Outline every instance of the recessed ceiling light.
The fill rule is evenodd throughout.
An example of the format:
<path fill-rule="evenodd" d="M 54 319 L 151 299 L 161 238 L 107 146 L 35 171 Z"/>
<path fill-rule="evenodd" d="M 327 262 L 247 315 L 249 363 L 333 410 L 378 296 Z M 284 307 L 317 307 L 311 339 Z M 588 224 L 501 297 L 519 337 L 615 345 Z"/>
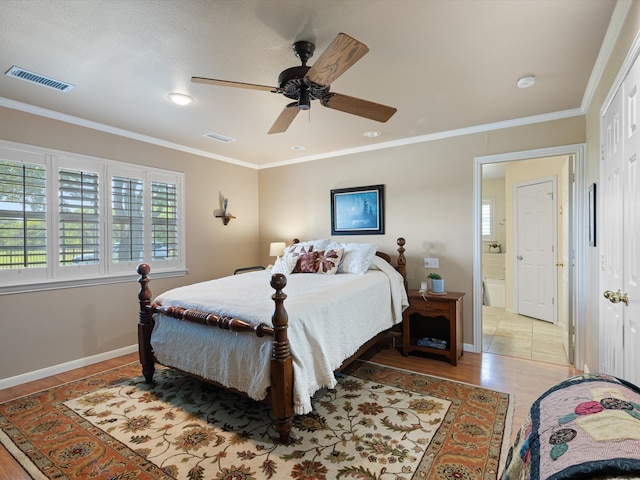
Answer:
<path fill-rule="evenodd" d="M 525 76 L 517 80 L 517 86 L 520 88 L 527 88 L 533 86 L 535 83 L 535 76 Z"/>
<path fill-rule="evenodd" d="M 380 136 L 382 133 L 379 131 L 366 131 L 365 133 L 364 131 L 364 136 L 368 137 L 369 138 L 374 138 Z"/>
<path fill-rule="evenodd" d="M 178 105 L 185 106 L 183 105 L 188 105 L 194 102 L 194 98 L 188 95 L 180 93 L 169 93 L 167 96 L 172 102 Z"/>
<path fill-rule="evenodd" d="M 292 150 L 297 151 L 301 151 L 306 150 L 306 147 L 301 145 L 295 145 L 291 147 Z"/>

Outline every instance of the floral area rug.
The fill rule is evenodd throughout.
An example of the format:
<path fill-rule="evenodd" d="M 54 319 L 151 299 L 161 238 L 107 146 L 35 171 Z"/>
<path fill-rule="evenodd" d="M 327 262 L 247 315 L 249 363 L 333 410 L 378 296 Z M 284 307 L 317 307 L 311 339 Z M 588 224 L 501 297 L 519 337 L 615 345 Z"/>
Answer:
<path fill-rule="evenodd" d="M 279 444 L 269 407 L 165 368 L 156 370 L 154 385 L 145 384 L 136 363 L 0 404 L 0 441 L 35 479 L 78 479 L 105 478 L 113 480 L 179 479 L 194 480 L 225 479 L 378 479 L 496 479 L 502 458 L 506 454 L 512 401 L 508 394 L 365 362 L 357 362 L 340 376 L 336 389 L 323 389 L 314 396 L 312 413 L 295 417 L 292 444 Z"/>

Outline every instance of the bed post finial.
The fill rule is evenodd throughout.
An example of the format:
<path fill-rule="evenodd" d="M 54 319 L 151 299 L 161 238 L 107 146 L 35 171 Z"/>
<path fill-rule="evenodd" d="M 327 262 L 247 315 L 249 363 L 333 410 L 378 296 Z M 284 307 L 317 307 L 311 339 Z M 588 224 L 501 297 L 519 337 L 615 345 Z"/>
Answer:
<path fill-rule="evenodd" d="M 153 314 L 150 308 L 152 295 L 148 285 L 150 279 L 148 276 L 151 268 L 147 263 L 138 264 L 137 272 L 140 276 L 138 280 L 140 284 L 140 289 L 138 294 L 139 306 L 138 338 L 139 352 L 139 357 L 146 383 L 152 383 L 155 369 L 154 362 L 153 353 L 150 340 L 154 325 Z"/>
<path fill-rule="evenodd" d="M 404 285 L 406 290 L 408 291 L 408 285 L 406 267 L 406 259 L 404 254 L 405 250 L 404 246 L 405 244 L 405 240 L 402 236 L 397 239 L 398 250 L 397 269 L 402 276 L 404 280 Z"/>
<path fill-rule="evenodd" d="M 286 276 L 282 274 L 273 274 L 271 280 L 271 286 L 277 291 L 271 296 L 275 303 L 275 309 L 272 319 L 274 330 L 274 337 L 271 364 L 271 390 L 273 411 L 276 422 L 276 428 L 279 434 L 280 442 L 286 444 L 290 442 L 290 434 L 293 423 L 293 379 L 292 360 L 287 332 L 288 326 L 288 315 L 284 307 L 283 303 L 287 296 L 282 291 L 287 282 Z"/>

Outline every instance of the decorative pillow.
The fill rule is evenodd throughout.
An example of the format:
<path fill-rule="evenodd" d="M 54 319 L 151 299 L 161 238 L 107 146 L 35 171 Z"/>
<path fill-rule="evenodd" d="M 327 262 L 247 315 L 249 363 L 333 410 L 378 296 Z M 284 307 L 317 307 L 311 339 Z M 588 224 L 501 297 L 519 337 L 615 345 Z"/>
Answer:
<path fill-rule="evenodd" d="M 309 241 L 301 242 L 291 245 L 285 248 L 285 253 L 289 253 L 293 249 L 297 247 L 313 247 L 306 251 L 320 250 L 325 250 L 329 243 L 330 243 L 330 239 L 321 239 Z"/>
<path fill-rule="evenodd" d="M 369 268 L 377 250 L 377 245 L 372 243 L 343 243 L 335 242 L 328 245 L 328 249 L 338 249 L 342 248 L 344 251 L 341 262 L 338 268 L 338 273 L 364 274 Z"/>
<path fill-rule="evenodd" d="M 282 257 L 278 257 L 272 269 L 272 273 L 280 273 L 286 275 L 292 274 L 298 260 L 298 256 L 290 255 L 283 255 Z"/>
<path fill-rule="evenodd" d="M 307 253 L 301 253 L 295 257 L 297 260 L 293 273 L 316 273 L 316 263 L 318 256 L 318 252 L 312 251 Z"/>
<path fill-rule="evenodd" d="M 310 244 L 304 244 L 306 245 L 299 244 L 295 244 L 285 248 L 284 255 L 292 254 L 297 256 L 303 253 L 308 253 L 314 250 L 314 246 Z"/>
<path fill-rule="evenodd" d="M 337 273 L 341 258 L 342 258 L 344 251 L 343 249 L 330 249 L 326 250 L 317 251 L 316 270 L 317 273 L 326 274 L 333 274 Z"/>

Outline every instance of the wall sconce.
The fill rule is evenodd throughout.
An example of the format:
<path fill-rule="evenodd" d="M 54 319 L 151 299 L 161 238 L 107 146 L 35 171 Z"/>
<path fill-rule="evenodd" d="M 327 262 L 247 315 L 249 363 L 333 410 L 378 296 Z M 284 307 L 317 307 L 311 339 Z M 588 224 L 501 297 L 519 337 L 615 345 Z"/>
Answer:
<path fill-rule="evenodd" d="M 270 242 L 269 256 L 273 256 L 278 257 L 283 256 L 286 245 L 286 243 L 285 242 Z"/>
<path fill-rule="evenodd" d="M 217 218 L 222 218 L 223 224 L 223 225 L 227 225 L 229 223 L 230 219 L 235 219 L 236 217 L 232 215 L 228 212 L 228 200 L 227 198 L 223 198 L 222 203 L 222 213 L 220 214 L 214 212 L 214 216 Z M 221 210 L 217 210 L 218 212 Z"/>

